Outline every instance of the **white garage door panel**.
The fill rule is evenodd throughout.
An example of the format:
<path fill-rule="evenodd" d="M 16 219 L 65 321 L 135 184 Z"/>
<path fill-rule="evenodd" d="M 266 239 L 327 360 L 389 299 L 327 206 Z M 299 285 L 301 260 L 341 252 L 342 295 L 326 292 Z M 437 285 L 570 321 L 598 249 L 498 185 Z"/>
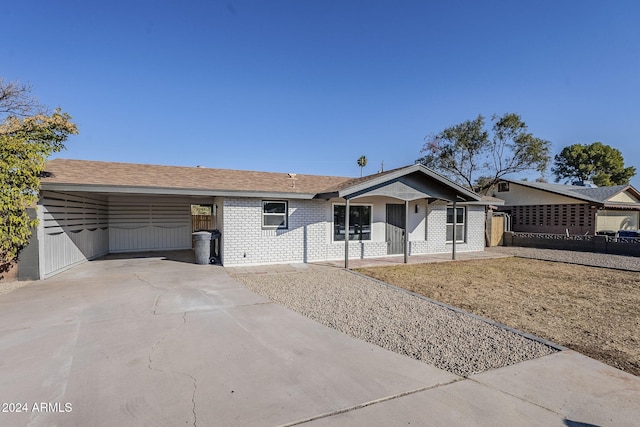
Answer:
<path fill-rule="evenodd" d="M 191 249 L 191 220 L 190 205 L 187 201 L 155 199 L 145 200 L 119 198 L 121 199 L 109 199 L 109 252 L 125 252 L 129 251 Z"/>
<path fill-rule="evenodd" d="M 62 232 L 54 234 L 45 234 L 44 251 L 45 251 L 44 266 L 44 277 L 47 277 L 77 263 L 106 254 L 108 251 L 108 230 L 106 229 L 83 230 L 76 232 Z"/>
<path fill-rule="evenodd" d="M 77 263 L 103 255 L 108 252 L 107 201 L 97 196 L 52 192 L 43 192 L 41 201 L 42 209 L 42 225 L 44 232 L 43 242 L 44 252 L 44 266 L 43 277 L 47 277 L 63 270 Z"/>

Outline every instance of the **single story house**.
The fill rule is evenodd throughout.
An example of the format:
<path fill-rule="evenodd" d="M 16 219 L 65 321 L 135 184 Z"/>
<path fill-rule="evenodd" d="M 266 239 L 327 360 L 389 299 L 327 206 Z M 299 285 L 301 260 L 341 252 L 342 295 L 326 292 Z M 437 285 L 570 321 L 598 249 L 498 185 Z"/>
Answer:
<path fill-rule="evenodd" d="M 19 268 L 20 279 L 37 279 L 49 277 L 78 263 L 110 253 L 192 249 L 191 205 L 211 205 L 213 228 L 220 230 L 220 261 L 226 266 L 344 260 L 347 267 L 349 259 L 405 255 L 439 253 L 484 250 L 485 210 L 487 203 L 481 197 L 423 166 L 417 164 L 360 178 L 230 170 L 195 167 L 181 167 L 60 159 L 55 159 L 47 163 L 41 182 L 40 200 L 33 214 L 40 220 L 30 243 L 21 254 Z"/>
<path fill-rule="evenodd" d="M 562 234 L 595 234 L 605 232 L 615 232 L 619 230 L 637 230 L 640 223 L 640 192 L 631 185 L 623 185 L 600 187 L 580 185 L 568 185 L 503 179 L 498 184 L 492 195 L 505 201 L 504 205 L 498 210 L 508 213 L 511 218 L 512 230 L 518 232 L 528 232 Z"/>

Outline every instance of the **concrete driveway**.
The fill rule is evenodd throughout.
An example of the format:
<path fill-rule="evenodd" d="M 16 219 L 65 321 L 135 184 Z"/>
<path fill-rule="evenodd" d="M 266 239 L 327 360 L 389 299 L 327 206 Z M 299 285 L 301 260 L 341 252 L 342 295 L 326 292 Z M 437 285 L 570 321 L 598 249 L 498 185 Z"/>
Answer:
<path fill-rule="evenodd" d="M 0 425 L 65 426 L 137 425 L 160 426 L 387 425 L 635 425 L 640 417 L 640 379 L 569 351 L 485 373 L 466 379 L 344 335 L 254 294 L 232 279 L 222 267 L 193 265 L 183 253 L 169 255 L 134 258 L 112 256 L 83 264 L 45 281 L 33 283 L 0 297 Z"/>

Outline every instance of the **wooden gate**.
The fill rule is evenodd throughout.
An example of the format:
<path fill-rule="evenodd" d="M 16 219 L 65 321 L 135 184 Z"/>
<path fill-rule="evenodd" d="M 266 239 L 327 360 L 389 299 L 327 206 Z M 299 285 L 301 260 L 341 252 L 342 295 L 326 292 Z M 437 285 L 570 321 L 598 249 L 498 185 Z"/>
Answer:
<path fill-rule="evenodd" d="M 490 246 L 499 246 L 503 245 L 504 226 L 505 216 L 491 216 L 491 233 Z"/>
<path fill-rule="evenodd" d="M 404 253 L 404 243 L 405 221 L 405 206 L 402 204 L 386 204 L 386 228 L 387 254 L 400 254 Z"/>
<path fill-rule="evenodd" d="M 192 215 L 192 232 L 203 230 L 213 230 L 213 221 L 211 215 Z"/>

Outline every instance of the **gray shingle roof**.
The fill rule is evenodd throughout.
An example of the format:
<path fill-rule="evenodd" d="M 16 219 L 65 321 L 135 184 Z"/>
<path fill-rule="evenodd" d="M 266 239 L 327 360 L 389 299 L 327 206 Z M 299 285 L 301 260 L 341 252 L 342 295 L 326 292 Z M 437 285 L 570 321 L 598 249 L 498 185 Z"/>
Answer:
<path fill-rule="evenodd" d="M 630 186 L 627 185 L 619 185 L 615 186 L 608 186 L 604 187 L 590 188 L 574 186 L 569 186 L 571 192 L 584 195 L 600 201 L 604 203 L 606 201 L 610 198 L 623 191 Z"/>
<path fill-rule="evenodd" d="M 570 185 L 515 180 L 503 179 L 506 181 L 532 188 L 538 189 L 586 201 L 604 204 L 612 197 L 630 188 L 633 194 L 638 194 L 638 191 L 630 185 L 623 185 L 599 187 L 594 188 Z"/>

